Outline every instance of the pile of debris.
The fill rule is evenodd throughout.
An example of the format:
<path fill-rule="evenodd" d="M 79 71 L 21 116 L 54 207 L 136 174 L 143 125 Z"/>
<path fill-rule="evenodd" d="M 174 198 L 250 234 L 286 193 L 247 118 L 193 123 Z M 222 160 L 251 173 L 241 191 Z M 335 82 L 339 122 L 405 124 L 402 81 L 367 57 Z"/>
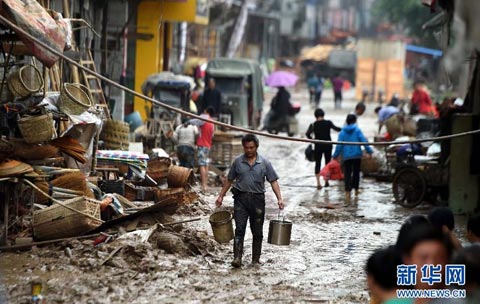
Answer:
<path fill-rule="evenodd" d="M 16 220 L 10 226 L 7 245 L 25 245 L 34 241 L 46 241 L 54 239 L 69 238 L 104 230 L 118 224 L 138 221 L 138 218 L 146 215 L 152 217 L 156 214 L 174 214 L 180 206 L 194 202 L 198 197 L 191 187 L 194 178 L 192 170 L 174 165 L 169 157 L 159 157 L 147 161 L 148 156 L 126 151 L 108 151 L 98 150 L 97 155 L 98 164 L 104 166 L 97 169 L 100 175 L 91 176 L 87 178 L 85 174 L 76 170 L 57 167 L 37 166 L 32 166 L 29 175 L 16 180 L 25 190 L 29 187 L 35 189 L 30 194 L 30 204 L 17 199 L 15 207 L 22 211 L 15 214 Z M 127 166 L 126 173 L 121 168 L 122 160 L 131 161 L 128 157 L 134 155 L 139 162 L 139 155 L 146 166 L 142 178 Z M 121 164 L 114 168 L 113 163 Z M 114 154 L 123 158 L 114 158 Z M 161 223 L 155 221 L 151 224 Z"/>
<path fill-rule="evenodd" d="M 130 126 L 125 122 L 112 120 L 99 80 L 96 76 L 78 73 L 77 67 L 61 61 L 59 57 L 40 47 L 23 35 L 5 26 L 0 34 L 5 45 L 11 44 L 11 48 L 1 48 L 0 65 L 0 174 L 0 247 L 22 246 L 35 242 L 74 237 L 102 230 L 124 221 L 129 221 L 144 214 L 161 213 L 175 213 L 179 206 L 196 201 L 197 195 L 190 189 L 194 179 L 192 170 L 176 166 L 167 154 L 157 157 L 137 152 L 128 151 Z M 73 33 L 69 21 L 52 10 L 47 10 L 38 2 L 32 1 L 26 9 L 12 0 L 3 4 L 8 8 L 1 15 L 7 14 L 21 28 L 61 52 L 69 51 L 82 64 L 90 66 L 95 72 L 95 66 L 90 49 L 80 50 L 72 40 Z"/>

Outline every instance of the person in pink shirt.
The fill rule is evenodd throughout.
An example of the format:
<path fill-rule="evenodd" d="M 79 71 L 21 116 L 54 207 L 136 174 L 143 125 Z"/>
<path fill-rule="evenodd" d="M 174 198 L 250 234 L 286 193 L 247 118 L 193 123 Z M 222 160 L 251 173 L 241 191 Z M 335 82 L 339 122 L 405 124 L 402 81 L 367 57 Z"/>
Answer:
<path fill-rule="evenodd" d="M 334 93 L 334 97 L 335 109 L 341 109 L 342 97 L 342 91 L 344 83 L 343 77 L 342 79 L 340 75 L 336 75 L 336 76 L 332 81 L 333 89 Z"/>

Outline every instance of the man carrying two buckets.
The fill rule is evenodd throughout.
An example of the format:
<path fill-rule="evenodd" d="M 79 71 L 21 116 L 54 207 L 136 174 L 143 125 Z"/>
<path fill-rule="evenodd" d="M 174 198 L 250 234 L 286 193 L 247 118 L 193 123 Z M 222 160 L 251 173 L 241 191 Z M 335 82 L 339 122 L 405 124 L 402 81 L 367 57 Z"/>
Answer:
<path fill-rule="evenodd" d="M 284 205 L 278 181 L 278 177 L 269 160 L 257 153 L 259 142 L 258 138 L 252 134 L 245 134 L 242 139 L 242 145 L 245 153 L 235 159 L 229 171 L 228 178 L 219 194 L 216 203 L 217 208 L 221 206 L 226 193 L 233 184 L 232 190 L 234 201 L 235 237 L 234 238 L 234 259 L 231 263 L 233 267 L 238 268 L 242 265 L 243 246 L 246 229 L 247 221 L 250 217 L 250 227 L 253 235 L 252 252 L 252 264 L 260 264 L 260 258 L 262 246 L 263 234 L 263 226 L 265 215 L 265 179 L 270 183 L 278 201 L 279 209 L 283 209 Z"/>

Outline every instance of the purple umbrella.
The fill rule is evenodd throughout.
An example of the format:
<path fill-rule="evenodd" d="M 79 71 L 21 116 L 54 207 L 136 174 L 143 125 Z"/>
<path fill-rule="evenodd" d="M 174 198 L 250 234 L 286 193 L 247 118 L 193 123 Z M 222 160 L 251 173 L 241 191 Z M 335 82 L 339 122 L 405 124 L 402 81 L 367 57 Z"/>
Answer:
<path fill-rule="evenodd" d="M 298 76 L 290 72 L 284 71 L 277 71 L 273 72 L 267 77 L 265 83 L 266 81 L 267 86 L 274 87 L 288 87 L 295 86 L 296 83 L 298 79 Z"/>

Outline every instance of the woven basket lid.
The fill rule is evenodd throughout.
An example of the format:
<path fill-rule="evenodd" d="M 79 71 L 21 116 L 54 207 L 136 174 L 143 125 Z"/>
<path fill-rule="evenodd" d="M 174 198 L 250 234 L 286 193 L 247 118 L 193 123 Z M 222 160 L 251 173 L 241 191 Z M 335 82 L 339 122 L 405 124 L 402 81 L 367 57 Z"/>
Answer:
<path fill-rule="evenodd" d="M 20 175 L 34 171 L 33 170 L 33 168 L 29 165 L 25 163 L 14 160 L 10 160 L 2 163 L 0 163 L 0 177 L 4 177 Z"/>

